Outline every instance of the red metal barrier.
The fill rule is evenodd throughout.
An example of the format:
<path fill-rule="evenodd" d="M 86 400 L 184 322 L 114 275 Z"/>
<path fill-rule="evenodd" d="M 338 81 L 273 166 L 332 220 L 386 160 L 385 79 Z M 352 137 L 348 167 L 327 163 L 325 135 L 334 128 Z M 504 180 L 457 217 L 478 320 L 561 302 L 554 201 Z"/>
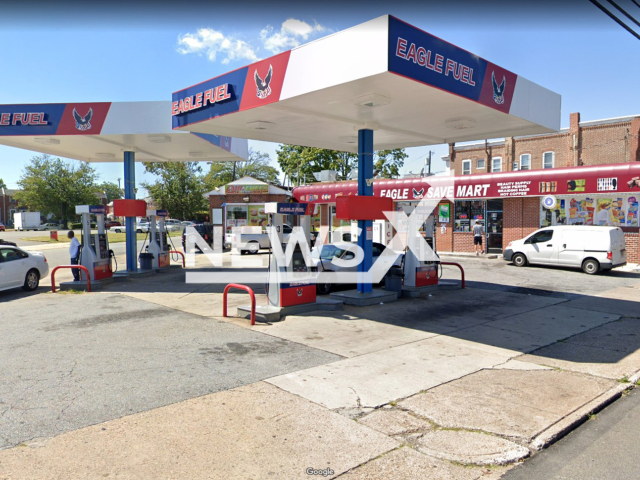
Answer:
<path fill-rule="evenodd" d="M 464 289 L 465 287 L 465 276 L 463 267 L 460 264 L 452 262 L 440 262 L 441 265 L 446 265 L 455 266 L 459 268 L 461 272 L 461 288 Z"/>
<path fill-rule="evenodd" d="M 184 253 L 179 251 L 173 250 L 172 250 L 168 253 L 173 254 L 178 254 L 182 256 L 182 260 L 183 268 L 185 268 L 185 258 Z"/>
<path fill-rule="evenodd" d="M 250 287 L 238 284 L 228 284 L 225 288 L 223 294 L 223 317 L 227 317 L 227 293 L 231 288 L 235 288 L 247 291 L 251 297 L 251 326 L 255 325 L 255 319 L 256 301 L 255 296 L 253 291 Z"/>
<path fill-rule="evenodd" d="M 54 294 L 56 290 L 55 283 L 55 274 L 58 269 L 64 269 L 62 268 L 71 269 L 78 269 L 85 272 L 86 276 L 87 284 L 87 291 L 91 293 L 91 283 L 88 269 L 81 265 L 61 265 L 54 268 L 51 273 L 52 291 Z M 80 276 L 82 279 L 82 274 Z"/>

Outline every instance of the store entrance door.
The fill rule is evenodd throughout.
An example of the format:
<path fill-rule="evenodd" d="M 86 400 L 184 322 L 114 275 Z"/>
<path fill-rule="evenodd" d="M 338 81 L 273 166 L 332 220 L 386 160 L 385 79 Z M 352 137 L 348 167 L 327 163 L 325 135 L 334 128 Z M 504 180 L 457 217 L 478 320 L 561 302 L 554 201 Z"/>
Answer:
<path fill-rule="evenodd" d="M 486 237 L 487 253 L 503 253 L 503 200 L 488 200 L 486 206 Z"/>

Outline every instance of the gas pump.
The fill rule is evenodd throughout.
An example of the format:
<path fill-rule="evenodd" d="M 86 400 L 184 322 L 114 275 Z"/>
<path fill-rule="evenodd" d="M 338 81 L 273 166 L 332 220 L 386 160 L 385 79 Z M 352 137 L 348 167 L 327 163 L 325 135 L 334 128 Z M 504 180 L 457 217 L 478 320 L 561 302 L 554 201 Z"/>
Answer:
<path fill-rule="evenodd" d="M 266 203 L 264 212 L 270 215 L 270 223 L 275 229 L 275 239 L 270 238 L 272 244 L 270 251 L 268 279 L 267 283 L 269 304 L 278 307 L 286 307 L 316 302 L 316 291 L 315 278 L 310 265 L 305 262 L 305 253 L 309 256 L 310 236 L 310 213 L 308 204 L 280 203 Z M 296 243 L 293 249 L 290 264 L 286 264 L 274 253 L 275 243 L 281 247 L 283 255 L 286 251 L 288 243 L 283 242 L 283 215 L 294 215 L 299 216 L 300 223 L 306 239 L 306 247 Z M 293 242 L 293 238 L 289 237 L 289 241 Z M 303 252 L 304 247 L 307 251 Z"/>
<path fill-rule="evenodd" d="M 91 281 L 103 280 L 112 277 L 113 273 L 111 263 L 112 252 L 109 248 L 108 239 L 105 229 L 105 216 L 107 212 L 107 207 L 102 205 L 95 206 L 91 205 L 76 206 L 76 213 L 81 215 L 82 232 L 81 241 L 82 248 L 80 254 L 80 259 L 79 264 L 85 267 L 89 272 Z M 91 234 L 91 217 L 92 213 L 96 215 L 97 234 Z"/>
<path fill-rule="evenodd" d="M 413 218 L 422 224 L 422 236 L 433 251 L 433 255 L 429 253 L 421 238 L 412 233 L 409 234 L 407 240 L 408 247 L 404 259 L 404 285 L 411 287 L 418 287 L 438 285 L 438 266 L 440 262 L 438 255 L 436 254 L 435 231 L 435 219 L 433 214 L 421 216 L 417 211 Z M 422 261 L 414 254 L 414 250 L 419 251 L 422 258 L 428 258 L 428 260 Z M 409 226 L 409 232 L 414 232 L 417 230 Z"/>
<path fill-rule="evenodd" d="M 154 269 L 164 268 L 170 266 L 170 249 L 167 240 L 167 233 L 165 227 L 165 218 L 168 214 L 166 210 L 147 210 L 146 213 L 149 218 L 149 244 L 147 247 L 147 252 L 153 254 L 152 267 Z"/>

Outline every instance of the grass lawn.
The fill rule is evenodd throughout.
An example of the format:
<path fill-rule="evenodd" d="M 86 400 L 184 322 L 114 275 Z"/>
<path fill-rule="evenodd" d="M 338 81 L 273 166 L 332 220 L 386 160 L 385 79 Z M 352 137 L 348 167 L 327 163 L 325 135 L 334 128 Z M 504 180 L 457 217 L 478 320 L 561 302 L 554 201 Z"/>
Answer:
<path fill-rule="evenodd" d="M 26 237 L 20 239 L 26 241 L 46 243 L 69 243 L 70 240 L 63 231 L 58 233 L 58 241 L 50 239 L 51 238 L 48 236 Z M 126 241 L 126 233 L 122 233 L 108 232 L 108 240 L 110 244 L 115 243 L 122 243 Z M 181 237 L 181 232 L 169 232 L 170 237 L 174 238 L 174 244 L 178 246 L 174 237 Z M 140 241 L 148 239 L 146 234 L 142 233 L 143 234 L 137 234 L 137 240 Z M 180 241 L 178 238 L 178 244 Z"/>

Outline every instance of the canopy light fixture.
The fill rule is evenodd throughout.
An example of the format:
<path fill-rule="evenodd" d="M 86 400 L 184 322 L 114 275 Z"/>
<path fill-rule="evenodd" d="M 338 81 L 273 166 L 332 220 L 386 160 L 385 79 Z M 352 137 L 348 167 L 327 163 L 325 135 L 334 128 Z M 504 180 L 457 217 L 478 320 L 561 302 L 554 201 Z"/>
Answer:
<path fill-rule="evenodd" d="M 188 154 L 191 157 L 202 157 L 204 156 L 204 152 L 200 151 L 189 151 Z"/>
<path fill-rule="evenodd" d="M 353 144 L 357 144 L 358 142 L 358 137 L 356 136 L 343 136 L 338 138 L 341 143 Z"/>
<path fill-rule="evenodd" d="M 152 143 L 170 143 L 172 138 L 168 135 L 148 135 L 148 141 Z"/>
<path fill-rule="evenodd" d="M 60 144 L 60 140 L 54 138 L 44 137 L 37 137 L 33 140 L 37 143 L 39 143 L 45 145 L 56 145 Z"/>
<path fill-rule="evenodd" d="M 246 127 L 249 128 L 257 130 L 266 130 L 271 128 L 275 126 L 275 123 L 263 121 L 253 121 L 255 122 L 250 122 L 246 123 Z"/>
<path fill-rule="evenodd" d="M 445 126 L 450 129 L 459 130 L 474 128 L 476 125 L 476 121 L 472 119 L 466 118 L 460 118 L 458 119 L 454 119 L 446 121 Z"/>
<path fill-rule="evenodd" d="M 115 155 L 111 153 L 105 152 L 95 153 L 96 158 L 103 159 L 114 159 L 115 157 Z"/>
<path fill-rule="evenodd" d="M 357 97 L 354 100 L 354 104 L 357 105 L 366 107 L 373 108 L 386 105 L 390 103 L 391 99 L 387 97 L 378 94 L 373 93 Z"/>

